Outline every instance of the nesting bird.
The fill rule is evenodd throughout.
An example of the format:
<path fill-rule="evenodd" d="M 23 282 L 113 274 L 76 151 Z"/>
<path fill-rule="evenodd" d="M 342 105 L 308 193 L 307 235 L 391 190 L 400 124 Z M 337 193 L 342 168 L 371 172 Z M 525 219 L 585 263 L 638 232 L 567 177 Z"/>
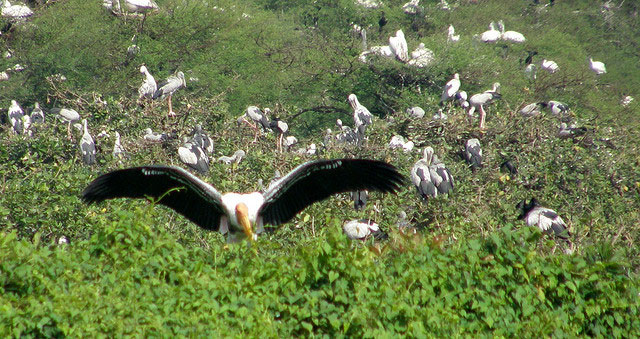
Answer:
<path fill-rule="evenodd" d="M 409 62 L 408 46 L 404 34 L 402 30 L 397 30 L 395 36 L 389 37 L 389 46 L 391 50 L 394 54 L 397 59 L 402 62 Z"/>
<path fill-rule="evenodd" d="M 404 178 L 392 165 L 380 161 L 361 159 L 334 159 L 307 162 L 295 168 L 264 193 L 256 192 L 243 194 L 231 192 L 222 195 L 212 186 L 181 168 L 170 166 L 144 166 L 118 170 L 102 175 L 90 183 L 82 193 L 82 199 L 89 204 L 115 198 L 149 198 L 178 212 L 202 228 L 227 234 L 229 242 L 237 241 L 244 237 L 253 240 L 257 239 L 257 235 L 263 232 L 266 224 L 276 227 L 290 220 L 309 205 L 327 198 L 334 194 L 359 190 L 369 190 L 389 193 L 398 191 Z"/>
<path fill-rule="evenodd" d="M 71 138 L 71 133 L 70 129 L 72 124 L 80 120 L 80 116 L 78 112 L 73 109 L 61 108 L 52 108 L 50 111 L 51 113 L 56 114 L 57 117 L 64 122 L 67 123 L 67 135 L 70 140 Z"/>
<path fill-rule="evenodd" d="M 144 131 L 145 133 L 143 137 L 144 139 L 145 140 L 153 142 L 163 142 L 168 140 L 169 136 L 165 133 L 160 134 L 152 131 L 151 128 L 146 128 Z"/>
<path fill-rule="evenodd" d="M 11 123 L 12 129 L 15 134 L 23 134 L 24 130 L 23 120 L 24 112 L 16 100 L 11 100 L 11 105 L 8 110 L 8 114 L 9 122 Z"/>
<path fill-rule="evenodd" d="M 545 70 L 550 73 L 552 74 L 559 70 L 559 67 L 556 62 L 551 60 L 543 59 L 541 62 L 541 69 Z"/>
<path fill-rule="evenodd" d="M 482 33 L 480 37 L 480 41 L 487 43 L 494 43 L 498 41 L 501 37 L 501 32 L 495 28 L 495 22 L 492 21 L 489 25 L 489 30 Z"/>
<path fill-rule="evenodd" d="M 87 123 L 87 119 L 83 119 L 83 135 L 81 139 L 79 144 L 82 155 L 83 162 L 87 165 L 92 165 L 96 163 L 96 146 L 94 141 L 88 130 Z"/>
<path fill-rule="evenodd" d="M 447 101 L 454 99 L 460 88 L 461 84 L 460 80 L 459 75 L 458 73 L 455 73 L 452 79 L 449 80 L 446 84 L 441 95 L 440 105 L 442 105 Z"/>
<path fill-rule="evenodd" d="M 500 31 L 500 39 L 515 43 L 524 43 L 526 40 L 523 34 L 520 33 L 515 31 L 505 31 L 503 19 L 498 22 L 498 27 Z"/>
<path fill-rule="evenodd" d="M 569 111 L 569 107 L 567 104 L 557 101 L 552 100 L 547 102 L 545 107 L 547 107 L 554 116 L 558 116 L 566 113 Z"/>
<path fill-rule="evenodd" d="M 186 82 L 184 74 L 181 70 L 175 75 L 169 76 L 166 80 L 157 85 L 157 89 L 153 95 L 152 99 L 162 98 L 161 99 L 167 98 L 169 112 L 167 116 L 172 117 L 176 115 L 172 108 L 172 96 L 178 89 L 186 87 Z"/>
<path fill-rule="evenodd" d="M 228 165 L 232 163 L 238 163 L 244 158 L 245 154 L 246 153 L 242 150 L 238 150 L 231 156 L 222 156 L 218 158 L 218 161 L 220 161 Z"/>
<path fill-rule="evenodd" d="M 374 236 L 374 239 L 380 237 L 381 231 L 378 224 L 370 220 L 362 219 L 360 220 L 354 220 L 346 221 L 343 225 L 343 230 L 349 239 L 356 240 L 361 240 L 363 241 L 367 239 L 371 236 Z"/>
<path fill-rule="evenodd" d="M 38 102 L 34 103 L 34 108 L 30 114 L 31 120 L 34 124 L 40 123 L 44 123 L 45 120 L 44 113 L 40 106 Z"/>
<path fill-rule="evenodd" d="M 437 157 L 432 147 L 426 147 L 423 152 L 423 158 L 416 162 L 411 171 L 411 179 L 419 194 L 425 199 L 434 198 L 438 196 L 438 195 L 447 194 L 453 190 L 454 186 L 454 178 L 446 167 Z"/>
<path fill-rule="evenodd" d="M 589 59 L 589 66 L 592 71 L 597 75 L 601 75 L 602 74 L 607 73 L 606 68 L 604 63 L 599 61 L 593 61 L 593 60 L 590 56 Z"/>
<path fill-rule="evenodd" d="M 532 198 L 528 204 L 525 200 L 520 201 L 516 206 L 516 208 L 522 212 L 518 217 L 519 220 L 525 220 L 526 224 L 531 227 L 538 227 L 544 234 L 555 234 L 555 236 L 568 242 L 571 235 L 567 228 L 567 226 L 561 217 L 554 210 L 541 206 L 535 198 Z"/>
<path fill-rule="evenodd" d="M 460 35 L 455 35 L 455 29 L 453 25 L 450 25 L 448 28 L 447 41 L 453 43 L 458 42 L 460 39 Z"/>
<path fill-rule="evenodd" d="M 477 138 L 473 138 L 468 140 L 465 144 L 464 157 L 467 163 L 471 166 L 473 171 L 474 171 L 478 168 L 482 167 L 482 151 L 480 142 Z"/>
<path fill-rule="evenodd" d="M 259 123 L 263 131 L 267 131 L 270 127 L 270 125 L 266 115 L 270 110 L 266 107 L 264 113 L 256 106 L 248 106 L 243 116 L 240 117 L 239 121 L 242 121 L 248 124 L 255 130 L 255 134 L 253 142 L 256 142 L 260 131 L 256 125 L 258 123 Z M 247 120 L 247 116 L 251 121 L 251 122 Z"/>
<path fill-rule="evenodd" d="M 536 102 L 524 106 L 519 112 L 522 116 L 529 117 L 537 116 L 541 114 L 541 109 L 547 107 L 547 103 L 543 102 Z"/>
<path fill-rule="evenodd" d="M 3 0 L 3 3 L 1 11 L 1 16 L 8 19 L 17 21 L 24 20 L 34 14 L 32 10 L 28 7 L 24 5 L 13 5 L 7 0 Z"/>
<path fill-rule="evenodd" d="M 202 129 L 202 125 L 196 125 L 192 134 L 192 141 L 198 145 L 205 151 L 208 153 L 212 153 L 214 150 L 214 146 L 213 141 Z"/>
<path fill-rule="evenodd" d="M 189 167 L 203 174 L 208 173 L 209 169 L 209 159 L 206 153 L 201 146 L 192 140 L 190 141 L 185 140 L 182 146 L 178 147 L 178 153 L 180 160 L 184 163 Z"/>
<path fill-rule="evenodd" d="M 145 98 L 152 99 L 157 90 L 157 84 L 154 78 L 150 73 L 146 67 L 143 64 L 140 68 L 140 73 L 146 76 L 138 90 L 139 95 L 139 99 L 143 99 Z"/>

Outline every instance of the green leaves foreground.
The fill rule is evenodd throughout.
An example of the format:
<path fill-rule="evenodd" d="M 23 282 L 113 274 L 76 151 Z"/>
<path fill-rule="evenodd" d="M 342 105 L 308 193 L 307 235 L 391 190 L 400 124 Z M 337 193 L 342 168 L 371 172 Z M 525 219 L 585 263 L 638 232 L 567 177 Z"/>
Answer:
<path fill-rule="evenodd" d="M 638 283 L 629 278 L 623 261 L 604 245 L 586 250 L 583 256 L 541 256 L 535 250 L 540 233 L 527 227 L 514 232 L 506 227 L 484 240 L 476 239 L 449 244 L 420 238 L 404 239 L 395 233 L 381 256 L 349 240 L 340 233 L 340 220 L 331 220 L 317 238 L 303 240 L 289 248 L 277 248 L 278 244 L 271 241 L 259 241 L 257 252 L 243 244 L 227 247 L 216 243 L 209 249 L 179 244 L 163 227 L 151 227 L 151 207 L 118 212 L 113 222 L 105 219 L 90 240 L 59 246 L 50 246 L 18 239 L 15 233 L 0 233 L 0 334 L 19 336 L 166 335 L 206 335 L 296 336 L 318 334 L 357 336 L 418 335 L 429 333 L 437 337 L 475 334 L 545 336 L 566 335 L 639 336 Z"/>

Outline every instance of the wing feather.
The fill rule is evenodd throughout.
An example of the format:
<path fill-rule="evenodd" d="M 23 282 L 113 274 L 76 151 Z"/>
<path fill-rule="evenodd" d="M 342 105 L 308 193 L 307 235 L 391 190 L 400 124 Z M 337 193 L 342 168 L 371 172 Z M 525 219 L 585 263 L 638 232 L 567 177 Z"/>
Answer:
<path fill-rule="evenodd" d="M 82 193 L 82 200 L 89 204 L 101 202 L 108 199 L 119 198 L 151 198 L 156 200 L 160 198 L 158 202 L 174 210 L 199 226 L 206 229 L 215 231 L 219 229 L 220 219 L 224 212 L 222 205 L 220 193 L 212 186 L 203 181 L 181 168 L 172 166 L 144 166 L 118 170 L 102 175 L 89 184 Z"/>
<path fill-rule="evenodd" d="M 307 162 L 297 167 L 281 179 L 270 189 L 265 194 L 265 200 L 258 213 L 262 216 L 264 223 L 276 226 L 288 221 L 305 208 L 313 203 L 323 200 L 336 193 L 364 190 L 387 192 L 396 192 L 404 180 L 404 178 L 393 165 L 380 161 L 361 159 L 335 159 Z"/>

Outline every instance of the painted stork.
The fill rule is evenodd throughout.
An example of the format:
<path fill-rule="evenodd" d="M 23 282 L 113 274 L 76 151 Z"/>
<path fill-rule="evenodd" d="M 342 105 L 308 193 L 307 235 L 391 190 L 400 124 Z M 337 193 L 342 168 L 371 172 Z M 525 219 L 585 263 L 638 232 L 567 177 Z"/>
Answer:
<path fill-rule="evenodd" d="M 37 101 L 34 105 L 34 109 L 32 111 L 30 115 L 31 119 L 32 122 L 37 124 L 40 123 L 44 123 L 45 120 L 44 113 L 40 106 L 38 102 Z"/>
<path fill-rule="evenodd" d="M 94 165 L 96 162 L 96 146 L 94 141 L 88 130 L 87 123 L 87 119 L 82 119 L 83 127 L 83 135 L 81 139 L 79 144 L 84 164 L 89 165 Z"/>
<path fill-rule="evenodd" d="M 416 162 L 411 171 L 411 179 L 419 194 L 425 199 L 432 197 L 437 197 L 438 195 L 447 194 L 453 190 L 454 186 L 454 180 L 452 175 L 443 163 L 439 161 L 432 147 L 426 147 L 423 152 L 423 158 Z"/>
<path fill-rule="evenodd" d="M 140 73 L 144 75 L 145 78 L 142 83 L 138 90 L 139 99 L 147 98 L 151 99 L 157 91 L 157 84 L 154 78 L 150 73 L 146 67 L 143 64 L 140 68 Z"/>
<path fill-rule="evenodd" d="M 545 234 L 554 234 L 559 238 L 569 242 L 569 238 L 572 234 L 568 231 L 567 226 L 561 217 L 554 210 L 541 206 L 535 198 L 532 198 L 528 204 L 525 200 L 520 201 L 515 207 L 522 212 L 518 217 L 519 220 L 525 220 L 526 224 L 531 227 L 536 226 Z"/>
<path fill-rule="evenodd" d="M 461 84 L 458 72 L 453 75 L 453 78 L 448 81 L 444 87 L 441 96 L 440 104 L 441 106 L 446 102 L 454 98 L 458 92 L 460 88 Z"/>
<path fill-rule="evenodd" d="M 238 150 L 231 156 L 222 156 L 218 158 L 218 161 L 220 161 L 228 165 L 232 163 L 238 163 L 243 159 L 246 154 L 243 150 Z"/>
<path fill-rule="evenodd" d="M 559 70 L 559 67 L 556 62 L 551 60 L 543 59 L 541 62 L 541 69 L 545 70 L 551 74 L 552 74 Z"/>
<path fill-rule="evenodd" d="M 492 90 L 488 90 L 482 93 L 476 94 L 469 98 L 469 107 L 466 113 L 471 117 L 477 108 L 480 114 L 480 118 L 479 129 L 485 129 L 485 123 L 486 113 L 484 109 L 484 105 L 488 105 L 494 101 L 501 98 L 501 96 L 498 92 L 500 85 L 499 83 L 494 83 Z"/>
<path fill-rule="evenodd" d="M 80 120 L 80 116 L 78 112 L 73 109 L 61 108 L 51 108 L 50 112 L 57 115 L 58 118 L 67 124 L 67 135 L 70 140 L 72 138 L 70 129 L 72 124 Z"/>
<path fill-rule="evenodd" d="M 483 159 L 481 145 L 477 138 L 473 138 L 466 141 L 465 147 L 464 156 L 466 161 L 471 167 L 473 172 L 478 168 L 482 167 L 482 161 Z"/>
<path fill-rule="evenodd" d="M 348 96 L 348 100 L 354 111 L 353 113 L 353 117 L 356 128 L 360 126 L 367 126 L 371 124 L 373 119 L 372 115 L 366 107 L 360 104 L 355 94 L 351 94 Z"/>
<path fill-rule="evenodd" d="M 203 174 L 208 173 L 209 169 L 209 159 L 206 153 L 199 144 L 198 144 L 192 140 L 190 141 L 185 140 L 182 146 L 178 147 L 178 153 L 180 160 L 184 163 L 189 167 Z"/>
<path fill-rule="evenodd" d="M 176 115 L 172 109 L 172 103 L 171 99 L 174 92 L 181 88 L 186 87 L 186 82 L 184 74 L 181 70 L 175 75 L 169 76 L 165 81 L 158 84 L 157 89 L 153 95 L 152 99 L 162 98 L 161 99 L 167 98 L 169 112 L 167 116 L 172 117 Z"/>
<path fill-rule="evenodd" d="M 523 34 L 520 33 L 515 31 L 505 31 L 504 24 L 503 20 L 499 20 L 498 25 L 498 27 L 500 31 L 500 39 L 515 43 L 524 43 L 526 40 Z"/>
<path fill-rule="evenodd" d="M 453 25 L 450 25 L 448 28 L 447 41 L 453 43 L 458 42 L 460 39 L 460 35 L 455 35 L 455 29 Z"/>
<path fill-rule="evenodd" d="M 495 28 L 495 22 L 492 21 L 489 25 L 489 30 L 482 33 L 480 37 L 480 41 L 487 43 L 494 43 L 498 41 L 501 37 L 501 32 Z"/>
<path fill-rule="evenodd" d="M 22 134 L 24 130 L 23 121 L 24 112 L 16 100 L 11 100 L 11 105 L 8 110 L 9 123 L 11 123 L 12 129 L 15 134 Z"/>
<path fill-rule="evenodd" d="M 269 127 L 275 132 L 279 135 L 276 139 L 277 143 L 277 147 L 282 154 L 283 144 L 283 140 L 284 136 L 288 131 L 288 124 L 284 121 L 276 117 L 274 117 L 269 123 Z"/>
<path fill-rule="evenodd" d="M 378 224 L 370 220 L 364 219 L 359 220 L 354 220 L 346 221 L 343 225 L 343 230 L 349 239 L 354 240 L 365 240 L 372 236 L 376 239 L 379 239 L 380 237 L 384 237 L 380 229 Z"/>
<path fill-rule="evenodd" d="M 592 61 L 594 60 L 590 57 L 588 58 L 589 62 L 589 66 L 592 71 L 597 75 L 607 73 L 606 68 L 604 63 L 599 61 Z"/>
<path fill-rule="evenodd" d="M 232 193 L 221 194 L 212 186 L 181 168 L 170 166 L 160 166 L 154 165 L 117 170 L 100 176 L 88 185 L 82 193 L 82 199 L 89 204 L 115 198 L 151 198 L 181 214 L 202 228 L 227 234 L 229 242 L 239 241 L 243 236 L 254 241 L 264 230 L 264 225 L 271 225 L 275 227 L 288 221 L 308 206 L 338 193 L 360 190 L 380 191 L 385 193 L 398 191 L 403 181 L 403 177 L 393 165 L 380 161 L 361 159 L 333 159 L 307 162 L 295 168 L 264 193 L 255 192 L 246 194 Z"/>
<path fill-rule="evenodd" d="M 14 20 L 24 20 L 34 14 L 32 10 L 28 7 L 24 5 L 13 5 L 7 0 L 3 0 L 3 4 L 1 12 L 2 17 Z"/>
<path fill-rule="evenodd" d="M 355 191 L 351 192 L 351 198 L 354 204 L 354 209 L 357 211 L 361 210 L 365 207 L 368 197 L 368 191 L 366 190 L 363 190 L 359 191 Z"/>
<path fill-rule="evenodd" d="M 404 34 L 402 30 L 397 30 L 395 36 L 389 37 L 389 46 L 396 57 L 399 61 L 404 62 L 409 62 L 408 48 L 406 40 Z"/>

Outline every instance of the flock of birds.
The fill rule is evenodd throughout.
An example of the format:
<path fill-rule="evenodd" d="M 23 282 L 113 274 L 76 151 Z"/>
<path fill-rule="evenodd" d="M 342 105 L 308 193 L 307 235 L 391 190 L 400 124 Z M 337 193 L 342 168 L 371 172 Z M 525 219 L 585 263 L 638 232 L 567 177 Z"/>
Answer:
<path fill-rule="evenodd" d="M 228 235 L 228 241 L 236 241 L 244 237 L 253 240 L 265 230 L 265 225 L 277 226 L 290 220 L 306 207 L 337 193 L 350 192 L 357 211 L 366 205 L 369 191 L 397 192 L 405 181 L 404 177 L 393 165 L 380 161 L 361 159 L 332 159 L 306 162 L 270 184 L 264 192 L 220 194 L 214 187 L 183 169 L 171 166 L 145 166 L 122 169 L 102 175 L 89 184 L 82 194 L 83 201 L 91 204 L 114 198 L 152 198 L 173 209 L 201 227 Z M 422 156 L 410 170 L 410 178 L 420 197 L 426 200 L 450 194 L 455 188 L 454 177 L 443 162 L 439 160 L 432 147 L 424 147 Z M 480 130 L 485 129 L 486 106 L 501 98 L 500 84 L 496 82 L 489 90 L 469 96 L 461 88 L 460 74 L 455 73 L 443 88 L 439 105 L 459 105 L 471 119 L 478 111 Z M 373 54 L 395 59 L 408 65 L 424 67 L 433 60 L 433 53 L 422 43 L 410 54 L 403 30 L 397 30 L 387 46 L 376 46 L 366 49 L 366 30 L 354 24 L 352 29 L 362 36 L 365 51 L 360 56 L 360 61 L 369 62 L 367 55 Z M 269 117 L 271 109 L 249 106 L 237 120 L 238 124 L 247 123 L 255 132 L 254 143 L 262 133 L 272 131 L 278 134 L 276 147 L 280 151 L 288 150 L 298 142 L 294 136 L 288 135 L 289 125 L 277 117 Z M 366 107 L 359 102 L 355 93 L 346 97 L 353 110 L 353 128 L 337 120 L 338 132 L 326 131 L 325 144 L 336 142 L 363 146 L 366 140 L 366 129 L 374 123 L 374 117 Z M 189 138 L 185 138 L 177 153 L 182 162 L 192 169 L 203 174 L 209 172 L 209 156 L 214 150 L 213 140 L 197 124 Z M 519 218 L 547 233 L 551 233 L 568 242 L 570 234 L 564 221 L 555 211 L 541 206 L 535 198 L 527 202 L 523 200 L 516 206 L 521 212 Z M 180 71 L 158 84 L 145 65 L 139 68 L 144 78 L 138 90 L 138 99 L 142 101 L 163 98 L 167 99 L 169 117 L 175 117 L 171 100 L 175 92 L 186 86 L 184 73 Z M 89 132 L 87 119 L 81 119 L 80 114 L 71 108 L 50 108 L 47 113 L 55 116 L 67 125 L 67 137 L 71 139 L 71 125 L 83 131 L 79 144 L 83 162 L 88 165 L 96 164 L 96 143 Z M 45 123 L 45 112 L 36 102 L 30 114 L 25 114 L 16 100 L 12 100 L 7 114 L 13 134 L 31 137 L 35 134 L 32 126 Z M 527 41 L 522 33 L 505 30 L 505 24 L 501 21 L 489 23 L 489 30 L 473 37 L 485 43 L 507 42 L 522 43 Z M 352 220 L 344 223 L 343 229 L 350 239 L 365 239 L 382 233 L 378 224 L 370 220 Z M 537 116 L 546 108 L 555 116 L 561 116 L 570 110 L 566 104 L 551 100 L 524 105 L 519 112 L 524 116 Z M 463 156 L 473 171 L 484 165 L 480 140 L 473 138 L 466 141 Z M 27 6 L 9 4 L 9 0 L 3 0 L 2 16 L 22 20 L 34 14 Z M 159 7 L 151 0 L 125 0 L 126 9 L 132 13 L 146 13 Z M 568 138 L 584 133 L 585 129 L 563 121 L 557 136 Z M 413 142 L 395 134 L 388 146 L 410 152 L 415 148 Z M 166 134 L 158 134 L 147 128 L 143 138 L 151 142 L 164 142 L 172 137 Z M 116 131 L 112 156 L 120 158 L 127 157 L 119 135 Z M 240 162 L 246 154 L 242 149 L 229 156 L 222 156 L 217 160 L 228 164 Z M 532 62 L 537 52 L 531 51 L 525 61 L 527 75 L 535 79 L 536 64 Z M 597 76 L 607 72 L 604 63 L 589 58 L 589 67 Z M 544 59 L 539 64 L 540 68 L 552 74 L 560 69 L 555 61 Z M 118 14 L 122 13 L 119 0 L 105 0 L 104 6 Z M 422 119 L 426 112 L 418 106 L 407 109 L 411 118 Z M 447 42 L 456 43 L 460 38 L 452 24 L 447 29 Z M 413 0 L 403 7 L 406 13 L 415 14 L 419 9 L 419 1 Z M 300 153 L 315 154 L 316 146 L 312 143 L 308 148 L 298 149 Z M 383 13 L 379 21 L 380 31 L 388 22 Z M 442 109 L 433 119 L 447 119 Z M 628 97 L 627 105 L 634 98 Z"/>

